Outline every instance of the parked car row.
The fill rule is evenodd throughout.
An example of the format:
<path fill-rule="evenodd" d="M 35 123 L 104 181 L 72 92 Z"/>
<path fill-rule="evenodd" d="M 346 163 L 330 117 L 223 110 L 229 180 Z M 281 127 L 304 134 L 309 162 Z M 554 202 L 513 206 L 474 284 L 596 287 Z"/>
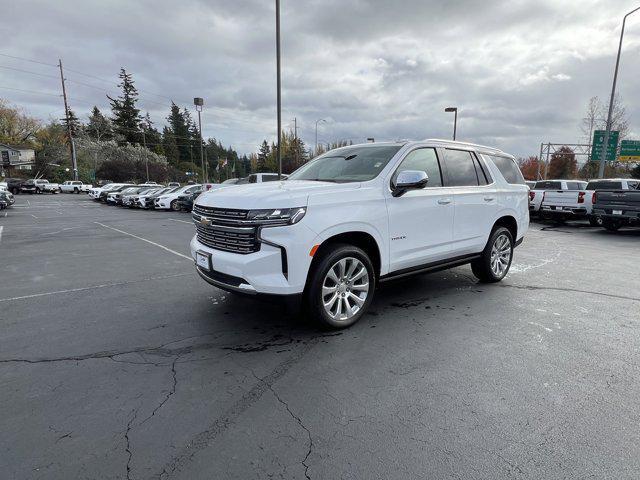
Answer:
<path fill-rule="evenodd" d="M 121 183 L 112 183 L 99 188 L 92 188 L 89 192 L 89 196 L 95 200 L 103 203 L 131 208 L 153 209 L 178 211 L 185 210 L 190 211 L 194 199 L 206 189 L 215 188 L 215 184 L 191 184 L 183 186 L 165 186 L 154 183 L 137 184 Z"/>
<path fill-rule="evenodd" d="M 92 186 L 79 181 L 66 181 L 61 184 L 50 182 L 46 179 L 41 178 L 31 179 L 6 178 L 3 182 L 0 182 L 0 190 L 7 190 L 16 195 L 22 193 L 37 194 L 46 193 L 50 193 L 54 194 L 59 193 L 87 193 Z"/>
<path fill-rule="evenodd" d="M 537 182 L 529 192 L 530 200 L 530 216 L 538 216 L 542 218 L 560 221 L 571 220 L 588 220 L 592 226 L 602 226 L 610 230 L 618 230 L 621 226 L 634 224 L 639 222 L 638 215 L 640 208 L 637 204 L 640 186 L 640 180 L 632 179 L 616 178 L 612 179 L 597 179 L 587 182 L 579 180 L 546 180 Z"/>
<path fill-rule="evenodd" d="M 7 190 L 1 189 L 0 190 L 0 210 L 2 210 L 11 206 L 15 203 L 15 200 L 13 194 Z"/>

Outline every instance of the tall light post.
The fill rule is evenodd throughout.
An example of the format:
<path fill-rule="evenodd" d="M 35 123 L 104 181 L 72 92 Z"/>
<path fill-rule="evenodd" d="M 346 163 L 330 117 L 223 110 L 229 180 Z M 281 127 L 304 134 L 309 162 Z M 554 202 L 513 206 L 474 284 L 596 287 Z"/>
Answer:
<path fill-rule="evenodd" d="M 322 119 L 318 119 L 315 123 L 315 152 L 317 155 L 318 147 L 318 124 L 323 122 L 326 123 L 326 120 Z"/>
<path fill-rule="evenodd" d="M 605 133 L 600 162 L 598 178 L 603 178 L 604 176 L 607 149 L 612 125 L 612 120 L 613 106 L 615 94 L 622 45 L 626 21 L 627 17 L 639 10 L 640 10 L 639 6 L 625 15 L 623 19 L 622 27 L 620 36 L 619 45 L 615 67 L 610 101 Z"/>
<path fill-rule="evenodd" d="M 198 113 L 199 134 L 200 146 L 201 165 L 202 173 L 202 183 L 206 183 L 207 179 L 205 181 L 205 169 L 204 162 L 203 143 L 202 134 L 201 117 L 201 113 L 203 105 L 203 98 L 195 97 L 194 100 L 194 104 Z"/>
<path fill-rule="evenodd" d="M 280 41 L 280 0 L 275 0 L 276 16 L 276 50 L 277 72 L 277 148 L 278 176 L 278 180 L 281 180 L 282 170 L 281 145 L 281 64 Z"/>
<path fill-rule="evenodd" d="M 453 138 L 454 142 L 456 140 L 457 124 L 457 118 L 458 108 L 456 107 L 446 107 L 444 111 L 448 113 L 454 113 L 454 121 Z"/>

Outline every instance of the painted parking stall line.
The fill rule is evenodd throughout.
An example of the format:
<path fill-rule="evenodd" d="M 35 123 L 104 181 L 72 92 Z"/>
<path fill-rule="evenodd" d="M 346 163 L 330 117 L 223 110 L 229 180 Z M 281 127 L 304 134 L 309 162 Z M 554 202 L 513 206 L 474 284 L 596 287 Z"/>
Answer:
<path fill-rule="evenodd" d="M 93 222 L 96 224 L 108 229 L 110 229 L 118 232 L 132 237 L 150 244 L 162 249 L 168 252 L 193 262 L 193 260 L 191 257 L 178 252 L 167 247 L 163 245 L 157 243 L 150 240 L 128 232 L 103 224 L 99 222 Z"/>

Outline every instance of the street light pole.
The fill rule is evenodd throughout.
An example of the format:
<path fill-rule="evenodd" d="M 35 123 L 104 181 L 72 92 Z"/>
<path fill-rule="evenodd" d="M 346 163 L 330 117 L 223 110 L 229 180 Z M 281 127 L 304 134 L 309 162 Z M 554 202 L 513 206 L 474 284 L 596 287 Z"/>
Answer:
<path fill-rule="evenodd" d="M 640 10 L 639 6 L 624 16 L 623 20 L 618 49 L 611 94 L 607 120 L 603 146 L 602 147 L 598 178 L 603 178 L 605 169 L 606 157 L 608 144 L 612 125 L 613 106 L 617 81 L 618 72 L 621 54 L 622 45 L 625 27 L 627 17 L 639 10 Z"/>
<path fill-rule="evenodd" d="M 315 123 L 315 154 L 317 154 L 318 148 L 318 124 L 321 122 L 325 122 L 326 124 L 326 120 L 322 119 L 318 119 Z"/>
<path fill-rule="evenodd" d="M 281 180 L 282 170 L 281 145 L 281 64 L 280 41 L 280 0 L 275 0 L 276 16 L 276 49 L 277 71 L 277 148 L 278 176 L 278 180 Z"/>
<path fill-rule="evenodd" d="M 147 146 L 146 141 L 145 128 L 143 125 L 142 130 L 143 143 L 145 150 L 145 161 L 146 175 L 146 179 L 147 183 L 149 182 L 149 178 L 148 157 Z"/>
<path fill-rule="evenodd" d="M 203 99 L 197 96 L 194 100 L 194 104 L 198 113 L 199 136 L 200 146 L 201 167 L 202 171 L 202 183 L 208 182 L 208 178 L 205 178 L 205 168 L 204 161 L 203 142 L 202 134 L 201 117 L 201 113 L 203 105 Z"/>
<path fill-rule="evenodd" d="M 447 107 L 446 109 L 445 107 L 445 112 L 449 113 L 453 112 L 454 114 L 454 121 L 453 138 L 454 142 L 456 140 L 457 126 L 457 118 L 458 108 L 456 107 Z"/>

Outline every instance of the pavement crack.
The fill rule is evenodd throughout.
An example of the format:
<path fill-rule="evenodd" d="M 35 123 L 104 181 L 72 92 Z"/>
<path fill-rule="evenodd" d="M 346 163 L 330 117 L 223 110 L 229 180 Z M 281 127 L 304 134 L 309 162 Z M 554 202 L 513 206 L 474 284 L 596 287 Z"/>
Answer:
<path fill-rule="evenodd" d="M 173 476 L 175 472 L 182 470 L 193 458 L 197 454 L 210 445 L 216 438 L 222 434 L 234 423 L 253 405 L 260 399 L 269 386 L 280 379 L 318 343 L 320 337 L 315 337 L 295 350 L 291 356 L 277 366 L 256 385 L 246 393 L 234 404 L 230 408 L 217 418 L 202 431 L 196 435 L 172 458 L 166 463 L 154 477 L 163 479 Z"/>
<path fill-rule="evenodd" d="M 289 414 L 299 425 L 307 434 L 308 438 L 308 448 L 305 456 L 301 462 L 303 466 L 306 479 L 310 480 L 310 477 L 308 473 L 309 468 L 309 464 L 307 462 L 312 452 L 313 448 L 313 439 L 310 431 L 305 425 L 302 421 L 300 417 L 293 412 L 289 406 L 288 403 L 283 400 L 273 387 L 272 384 L 267 384 L 267 388 L 271 391 L 278 402 L 284 406 L 286 410 Z M 252 371 L 251 371 L 255 378 L 262 382 L 263 380 L 259 377 Z"/>
<path fill-rule="evenodd" d="M 129 434 L 132 428 L 132 425 L 135 420 L 137 416 L 137 409 L 132 411 L 132 415 L 127 424 L 127 427 L 124 436 L 126 443 L 125 450 L 128 456 L 126 467 L 126 476 L 127 480 L 131 480 L 131 463 L 133 455 L 131 449 L 131 444 Z"/>
<path fill-rule="evenodd" d="M 143 424 L 153 417 L 166 403 L 172 395 L 176 392 L 177 386 L 177 379 L 176 364 L 181 355 L 178 355 L 173 361 L 171 366 L 172 376 L 172 385 L 170 389 L 167 393 L 165 397 L 158 406 L 156 406 L 149 416 L 139 423 L 139 426 Z"/>
<path fill-rule="evenodd" d="M 604 297 L 636 301 L 640 301 L 640 298 L 622 295 L 611 294 L 603 292 L 585 290 L 566 287 L 535 286 L 521 285 L 509 284 L 502 283 L 494 285 L 501 288 L 511 288 L 527 290 L 542 290 L 568 292 L 581 293 L 591 295 L 604 296 Z"/>

